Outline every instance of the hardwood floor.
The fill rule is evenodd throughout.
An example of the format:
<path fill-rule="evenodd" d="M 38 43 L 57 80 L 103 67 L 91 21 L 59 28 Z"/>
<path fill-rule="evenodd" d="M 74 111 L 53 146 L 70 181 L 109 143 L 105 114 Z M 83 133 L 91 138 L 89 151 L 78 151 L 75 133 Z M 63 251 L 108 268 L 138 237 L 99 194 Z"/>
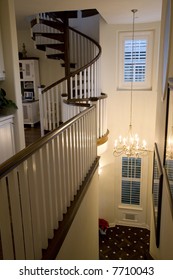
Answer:
<path fill-rule="evenodd" d="M 31 125 L 25 125 L 24 128 L 25 138 L 26 146 L 30 145 L 31 144 L 37 140 L 37 139 L 41 137 L 40 124 L 41 123 L 37 123 L 33 126 L 35 127 L 31 127 Z"/>

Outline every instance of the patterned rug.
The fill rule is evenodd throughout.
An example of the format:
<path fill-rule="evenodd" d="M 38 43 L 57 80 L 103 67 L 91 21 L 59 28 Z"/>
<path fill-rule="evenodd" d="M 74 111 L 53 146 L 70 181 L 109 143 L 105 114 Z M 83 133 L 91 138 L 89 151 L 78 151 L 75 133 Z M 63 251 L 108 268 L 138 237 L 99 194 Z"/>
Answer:
<path fill-rule="evenodd" d="M 108 228 L 105 235 L 100 234 L 99 239 L 99 256 L 100 260 L 151 260 L 152 258 L 150 254 L 149 253 L 149 249 L 150 231 L 146 229 L 126 226 L 121 226 L 117 225 L 117 226 L 110 228 Z"/>

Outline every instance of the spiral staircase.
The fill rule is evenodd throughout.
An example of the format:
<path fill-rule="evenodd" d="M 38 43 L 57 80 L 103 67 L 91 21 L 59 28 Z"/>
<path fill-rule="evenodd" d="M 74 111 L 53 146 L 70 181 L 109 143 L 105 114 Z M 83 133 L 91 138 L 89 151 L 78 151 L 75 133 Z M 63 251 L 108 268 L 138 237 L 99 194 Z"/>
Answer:
<path fill-rule="evenodd" d="M 69 26 L 70 19 L 77 19 L 80 12 L 83 18 L 84 17 L 92 16 L 98 14 L 97 10 L 83 10 L 85 11 L 77 11 L 55 12 L 40 14 L 33 19 L 31 23 L 32 37 L 35 42 L 35 47 L 40 50 L 45 52 L 48 59 L 55 59 L 60 61 L 61 65 L 64 69 L 65 74 L 63 78 L 50 85 L 45 88 L 40 88 L 39 90 L 41 129 L 42 136 L 46 131 L 50 131 L 56 128 L 61 124 L 68 120 L 95 103 L 97 110 L 97 139 L 98 145 L 105 143 L 108 139 L 107 120 L 107 114 L 106 101 L 107 95 L 101 92 L 100 83 L 100 64 L 101 48 L 97 42 L 91 38 Z"/>

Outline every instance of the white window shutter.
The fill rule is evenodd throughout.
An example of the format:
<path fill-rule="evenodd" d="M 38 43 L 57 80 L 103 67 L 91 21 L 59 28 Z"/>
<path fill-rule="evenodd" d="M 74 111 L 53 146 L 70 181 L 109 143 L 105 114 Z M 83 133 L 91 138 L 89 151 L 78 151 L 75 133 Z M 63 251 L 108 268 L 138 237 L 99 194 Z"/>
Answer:
<path fill-rule="evenodd" d="M 135 205 L 140 205 L 140 197 L 141 189 L 140 191 L 141 185 L 141 158 L 133 158 L 123 157 L 122 160 L 122 181 L 121 198 L 121 202 L 122 204 Z"/>
<path fill-rule="evenodd" d="M 141 90 L 146 89 L 150 90 L 152 87 L 152 65 L 153 31 L 141 32 L 135 32 L 135 38 L 133 42 L 131 32 L 119 32 L 119 54 L 118 89 L 126 89 L 130 90 L 132 81 L 133 83 L 133 89 Z M 132 55 L 133 52 L 133 57 Z"/>

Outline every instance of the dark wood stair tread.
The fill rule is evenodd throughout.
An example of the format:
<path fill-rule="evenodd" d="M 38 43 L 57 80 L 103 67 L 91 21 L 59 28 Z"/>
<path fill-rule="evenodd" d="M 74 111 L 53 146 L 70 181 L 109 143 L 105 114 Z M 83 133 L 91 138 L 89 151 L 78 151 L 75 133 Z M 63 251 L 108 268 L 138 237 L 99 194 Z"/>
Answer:
<path fill-rule="evenodd" d="M 93 16 L 99 14 L 97 10 L 95 9 L 86 9 L 81 11 L 82 13 L 82 17 L 85 18 L 83 17 L 88 17 Z"/>
<path fill-rule="evenodd" d="M 61 51 L 62 53 L 64 50 L 64 44 L 62 43 L 60 44 L 39 44 L 41 45 L 37 44 L 36 45 L 37 49 L 44 51 L 46 51 L 46 48 L 49 48 Z"/>

